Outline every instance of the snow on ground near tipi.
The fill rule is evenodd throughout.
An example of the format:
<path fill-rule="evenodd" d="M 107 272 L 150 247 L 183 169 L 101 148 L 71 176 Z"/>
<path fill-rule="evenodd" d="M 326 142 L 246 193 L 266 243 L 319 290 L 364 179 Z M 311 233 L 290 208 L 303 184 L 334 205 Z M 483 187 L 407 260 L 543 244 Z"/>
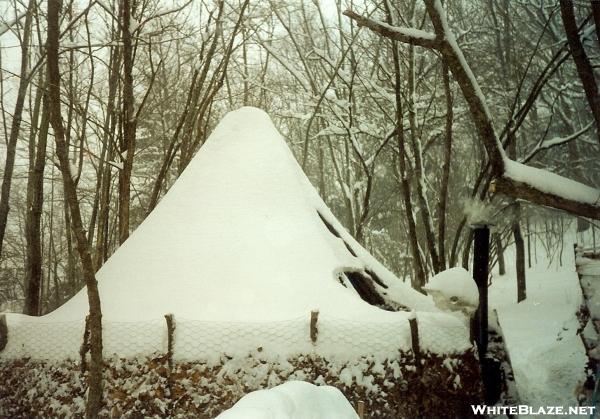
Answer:
<path fill-rule="evenodd" d="M 395 277 L 350 236 L 318 195 L 267 114 L 256 108 L 245 107 L 228 113 L 155 209 L 97 273 L 102 306 L 106 353 L 130 356 L 155 351 L 164 352 L 167 341 L 163 315 L 173 313 L 176 322 L 175 357 L 193 358 L 236 349 L 261 348 L 282 355 L 312 351 L 307 322 L 312 310 L 319 310 L 319 338 L 321 355 L 337 352 L 344 346 L 344 353 L 354 357 L 353 346 L 361 353 L 393 353 L 410 348 L 407 312 L 390 312 L 371 305 L 361 299 L 347 278 L 339 275 L 346 271 L 371 271 L 385 286 L 374 285 L 384 297 L 419 312 L 422 349 L 440 353 L 461 353 L 470 347 L 468 328 L 459 320 L 436 309 L 431 300 Z M 88 308 L 86 288 L 50 314 L 37 318 L 13 314 L 7 316 L 10 338 L 2 356 L 76 357 Z"/>
<path fill-rule="evenodd" d="M 563 266 L 558 268 L 555 262 L 552 267 L 547 267 L 547 261 L 540 260 L 537 265 L 527 271 L 527 299 L 523 302 L 516 304 L 516 281 L 512 262 L 507 264 L 508 274 L 501 277 L 495 273 L 490 291 L 490 307 L 497 310 L 500 322 L 511 361 L 520 398 L 522 403 L 534 406 L 577 406 L 575 390 L 584 377 L 586 354 L 580 339 L 576 334 L 579 324 L 575 316 L 582 298 L 572 254 L 565 251 Z M 567 243 L 564 249 L 573 249 Z"/>
<path fill-rule="evenodd" d="M 216 419 L 331 419 L 359 419 L 351 405 L 341 392 L 337 388 L 329 386 L 318 386 L 302 381 L 290 381 L 270 389 L 256 391 L 248 394 L 241 399 L 230 409 L 220 414 Z"/>

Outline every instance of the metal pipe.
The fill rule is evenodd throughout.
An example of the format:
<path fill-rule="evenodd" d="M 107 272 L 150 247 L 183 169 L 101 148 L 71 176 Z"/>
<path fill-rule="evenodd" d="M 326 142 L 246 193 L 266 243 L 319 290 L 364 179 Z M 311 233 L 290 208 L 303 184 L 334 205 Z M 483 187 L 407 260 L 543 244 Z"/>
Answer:
<path fill-rule="evenodd" d="M 489 226 L 484 224 L 473 225 L 474 235 L 474 247 L 473 276 L 479 291 L 479 306 L 476 315 L 476 329 L 475 333 L 476 341 L 479 351 L 480 359 L 483 359 L 487 351 L 488 341 L 488 288 L 489 264 L 490 242 L 489 244 L 490 233 Z"/>

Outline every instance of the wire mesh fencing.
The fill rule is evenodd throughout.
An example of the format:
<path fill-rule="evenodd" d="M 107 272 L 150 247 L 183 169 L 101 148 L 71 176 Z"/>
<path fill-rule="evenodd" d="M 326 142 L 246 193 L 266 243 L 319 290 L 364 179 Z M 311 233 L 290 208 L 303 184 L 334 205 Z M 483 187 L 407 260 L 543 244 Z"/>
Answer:
<path fill-rule="evenodd" d="M 227 359 L 250 356 L 262 359 L 276 358 L 283 359 L 303 355 L 315 355 L 330 359 L 349 360 L 362 356 L 395 357 L 399 351 L 408 352 L 413 348 L 408 313 L 399 313 L 398 318 L 385 322 L 372 322 L 344 319 L 322 314 L 309 313 L 305 316 L 282 321 L 262 322 L 218 322 L 194 320 L 171 315 L 171 325 L 163 318 L 137 322 L 103 322 L 103 356 L 125 358 L 161 355 L 167 354 L 175 362 L 191 362 L 196 361 L 214 363 Z M 8 337 L 6 347 L 0 353 L 0 359 L 27 358 L 41 360 L 79 359 L 85 328 L 85 321 L 61 322 L 43 322 L 36 319 L 7 315 Z M 463 352 L 471 347 L 469 330 L 464 321 L 445 313 L 433 313 L 419 312 L 417 316 L 419 346 L 423 351 L 441 354 L 451 354 Z"/>

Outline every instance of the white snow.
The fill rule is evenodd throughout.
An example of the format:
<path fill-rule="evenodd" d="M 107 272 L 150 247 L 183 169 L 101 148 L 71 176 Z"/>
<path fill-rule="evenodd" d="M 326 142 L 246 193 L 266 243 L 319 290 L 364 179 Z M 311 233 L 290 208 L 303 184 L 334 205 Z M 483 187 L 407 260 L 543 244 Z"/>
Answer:
<path fill-rule="evenodd" d="M 353 289 L 343 287 L 334 276 L 340 268 L 353 270 L 372 269 L 386 282 L 401 282 L 390 274 L 350 237 L 322 201 L 296 162 L 291 152 L 265 112 L 247 107 L 226 115 L 199 152 L 157 207 L 97 273 L 104 321 L 131 321 L 161 318 L 166 313 L 195 320 L 236 321 L 286 320 L 306 315 L 316 307 L 322 314 L 362 320 L 393 319 L 396 315 L 365 304 Z M 83 290 L 65 304 L 44 318 L 65 321 L 84 318 L 88 310 L 87 293 Z M 400 302 L 410 307 L 431 309 L 431 302 L 408 286 L 395 285 L 401 288 Z M 342 241 L 327 230 L 317 211 L 332 224 L 359 256 L 352 256 Z"/>
<path fill-rule="evenodd" d="M 596 259 L 592 259 L 584 257 L 579 257 L 577 260 L 578 270 L 579 274 L 589 276 L 600 276 L 600 260 Z"/>
<path fill-rule="evenodd" d="M 504 176 L 518 182 L 524 183 L 542 191 L 549 193 L 571 200 L 587 204 L 596 205 L 600 204 L 600 190 L 588 186 L 548 171 L 529 166 L 507 159 L 505 159 L 505 171 Z"/>
<path fill-rule="evenodd" d="M 564 267 L 549 266 L 541 260 L 531 269 L 527 269 L 527 300 L 516 304 L 516 281 L 513 269 L 505 277 L 494 274 L 489 296 L 491 316 L 496 309 L 512 365 L 521 403 L 535 406 L 577 406 L 576 390 L 584 378 L 586 358 L 584 347 L 576 332 L 579 325 L 575 315 L 580 305 L 582 297 L 572 257 L 565 251 Z M 507 266 L 513 267 L 512 248 L 507 252 Z M 563 247 L 573 249 L 568 241 Z"/>
<path fill-rule="evenodd" d="M 414 28 L 403 27 L 399 27 L 390 25 L 385 22 L 374 19 L 369 19 L 379 26 L 383 27 L 390 32 L 398 34 L 409 38 L 413 38 L 431 41 L 435 40 L 435 34 L 422 30 Z"/>
<path fill-rule="evenodd" d="M 479 294 L 477 286 L 470 273 L 461 267 L 455 267 L 441 272 L 431 278 L 424 288 L 428 293 L 432 291 L 437 292 L 450 304 L 465 304 L 474 308 L 478 307 L 479 301 Z"/>
<path fill-rule="evenodd" d="M 7 32 L 13 26 L 27 14 L 26 11 L 23 11 L 17 15 L 14 19 L 5 23 L 0 23 L 0 36 Z"/>
<path fill-rule="evenodd" d="M 227 114 L 195 157 L 156 208 L 96 274 L 101 297 L 106 353 L 132 356 L 165 351 L 167 341 L 164 314 L 173 313 L 176 323 L 175 356 L 179 359 L 210 359 L 226 353 L 242 355 L 258 348 L 270 356 L 292 356 L 299 353 L 315 353 L 347 359 L 361 355 L 394 356 L 398 350 L 411 348 L 407 312 L 385 311 L 362 300 L 350 284 L 341 285 L 337 275 L 344 270 L 373 272 L 385 286 L 375 285 L 385 299 L 412 309 L 432 312 L 419 314 L 422 348 L 437 353 L 459 353 L 470 347 L 468 330 L 458 319 L 438 311 L 431 300 L 394 276 L 353 239 L 327 207 L 303 172 L 267 114 L 255 108 L 245 107 Z M 52 313 L 38 318 L 7 314 L 10 338 L 2 356 L 44 358 L 74 357 L 80 345 L 84 321 L 88 311 L 86 288 Z M 315 345 L 309 339 L 310 311 L 319 309 L 318 339 Z M 58 349 L 49 351 L 39 344 L 39 331 L 44 331 L 43 340 Z M 75 336 L 62 336 L 61 328 L 76 330 Z M 319 214 L 337 231 L 339 238 L 329 231 Z M 348 348 L 340 354 L 340 344 Z"/>
<path fill-rule="evenodd" d="M 244 396 L 230 409 L 220 414 L 216 419 L 358 419 L 357 415 L 348 401 L 339 390 L 331 386 L 318 386 L 302 381 L 290 381 L 270 389 L 254 391 Z"/>

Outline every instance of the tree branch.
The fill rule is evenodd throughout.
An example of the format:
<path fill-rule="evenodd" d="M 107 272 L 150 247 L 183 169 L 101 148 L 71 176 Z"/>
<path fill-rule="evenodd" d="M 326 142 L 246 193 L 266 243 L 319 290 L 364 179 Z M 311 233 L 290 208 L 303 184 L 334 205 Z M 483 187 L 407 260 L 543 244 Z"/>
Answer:
<path fill-rule="evenodd" d="M 596 200 L 600 195 L 600 191 L 582 184 L 549 172 L 525 166 L 527 174 L 536 171 L 536 180 L 528 182 L 511 178 L 506 166 L 513 167 L 520 164 L 507 158 L 494 127 L 492 117 L 480 88 L 448 24 L 445 12 L 439 0 L 425 0 L 426 8 L 436 33 L 435 37 L 425 32 L 408 28 L 398 28 L 358 15 L 350 10 L 343 12 L 360 26 L 364 26 L 384 37 L 410 44 L 437 50 L 442 53 L 467 102 L 480 139 L 487 152 L 495 181 L 491 187 L 492 191 L 503 193 L 518 199 L 524 199 L 537 204 L 564 210 L 573 214 L 600 220 L 600 203 Z M 583 202 L 564 191 L 573 188 L 597 197 L 591 201 L 587 200 Z M 551 179 L 559 186 L 551 188 L 540 186 L 539 179 Z"/>
<path fill-rule="evenodd" d="M 441 40 L 436 39 L 435 35 L 422 30 L 410 28 L 397 27 L 389 25 L 386 23 L 362 16 L 351 10 L 347 10 L 343 12 L 343 14 L 356 22 L 359 27 L 366 27 L 384 37 L 405 43 L 423 47 L 430 49 L 439 49 L 441 45 Z"/>

